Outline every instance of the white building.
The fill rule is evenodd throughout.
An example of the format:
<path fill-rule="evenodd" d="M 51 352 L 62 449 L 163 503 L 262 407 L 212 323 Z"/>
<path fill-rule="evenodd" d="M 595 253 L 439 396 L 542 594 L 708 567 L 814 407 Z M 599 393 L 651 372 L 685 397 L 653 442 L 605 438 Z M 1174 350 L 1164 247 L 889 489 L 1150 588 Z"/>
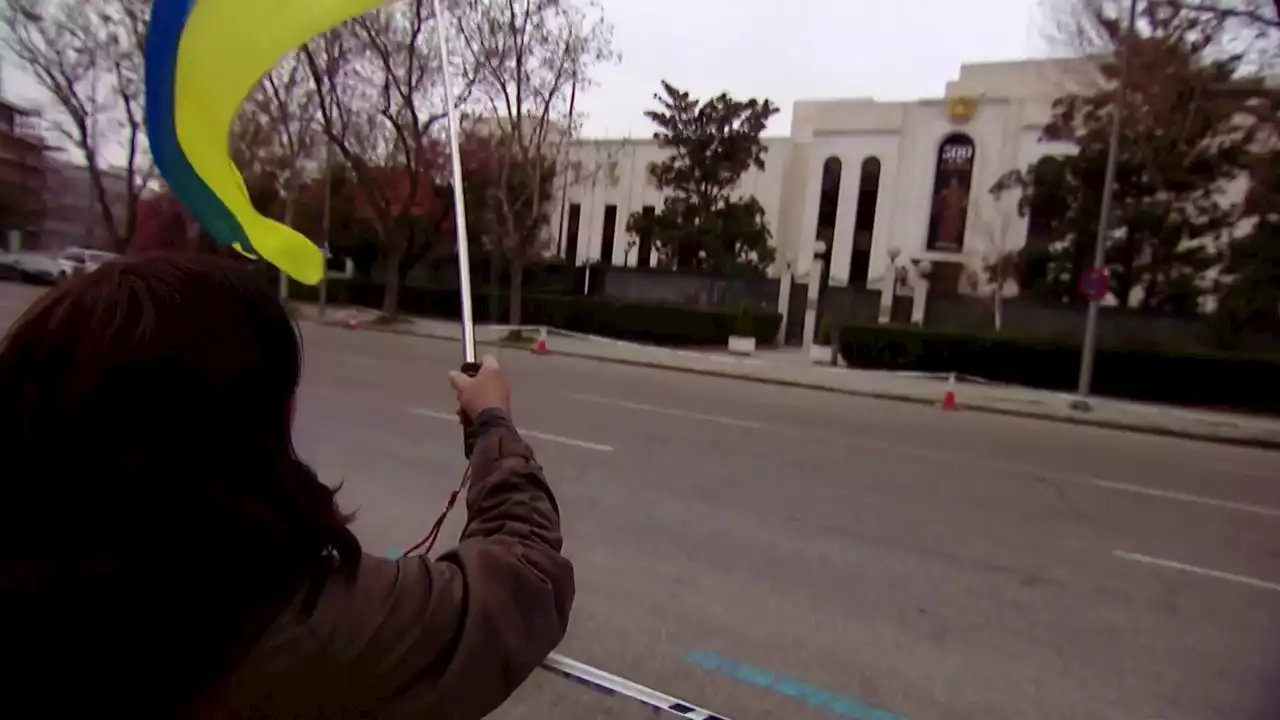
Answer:
<path fill-rule="evenodd" d="M 965 64 L 940 98 L 906 102 L 878 102 L 868 98 L 795 102 L 789 138 L 769 138 L 765 172 L 750 172 L 741 189 L 756 196 L 765 208 L 778 252 L 772 276 L 807 278 L 817 238 L 832 241 L 830 283 L 839 286 L 881 278 L 893 256 L 899 263 L 928 260 L 934 265 L 975 264 L 995 250 L 1012 251 L 1025 244 L 1026 219 L 1017 216 L 1014 198 L 999 204 L 986 192 L 1005 171 L 1024 168 L 1043 155 L 1071 153 L 1074 149 L 1038 141 L 1055 97 L 1095 81 L 1092 62 L 1077 59 Z M 664 154 L 652 140 L 583 140 L 569 151 L 586 172 L 565 188 L 565 218 L 559 218 L 559 197 L 551 226 L 562 228 L 554 246 L 578 265 L 607 258 L 613 265 L 650 265 L 653 251 L 626 235 L 625 220 L 633 212 L 661 205 L 661 194 L 650 183 L 646 167 Z M 822 203 L 824 166 L 828 169 L 828 201 Z"/>

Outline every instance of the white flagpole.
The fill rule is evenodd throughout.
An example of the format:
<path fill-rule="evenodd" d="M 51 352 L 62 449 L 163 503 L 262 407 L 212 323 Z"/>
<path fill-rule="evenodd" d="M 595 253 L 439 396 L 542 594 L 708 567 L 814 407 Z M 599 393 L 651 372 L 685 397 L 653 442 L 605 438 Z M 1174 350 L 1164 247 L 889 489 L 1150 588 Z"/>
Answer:
<path fill-rule="evenodd" d="M 440 0 L 433 0 L 437 38 L 441 54 L 443 86 L 445 96 L 450 144 L 455 208 L 456 244 L 461 311 L 462 340 L 464 348 L 464 365 L 473 365 L 476 361 L 476 349 L 471 288 L 468 236 L 462 166 L 460 159 L 460 144 L 457 111 L 451 85 L 445 16 L 442 11 Z"/>
<path fill-rule="evenodd" d="M 450 79 L 448 46 L 440 0 L 433 0 L 438 43 L 441 51 L 442 73 L 448 120 L 454 190 L 456 237 L 462 312 L 462 323 L 465 363 L 474 363 L 476 359 L 465 204 L 457 114 Z M 658 712 L 694 720 L 724 720 L 728 719 L 641 685 L 563 656 L 553 653 L 542 664 L 543 669 L 606 695 L 626 697 Z M 576 77 L 571 104 L 576 97 Z"/>
<path fill-rule="evenodd" d="M 730 720 L 725 717 L 636 683 L 558 654 L 553 653 L 542 664 L 543 669 L 602 694 L 612 697 L 625 697 L 652 709 L 657 713 L 695 720 Z"/>

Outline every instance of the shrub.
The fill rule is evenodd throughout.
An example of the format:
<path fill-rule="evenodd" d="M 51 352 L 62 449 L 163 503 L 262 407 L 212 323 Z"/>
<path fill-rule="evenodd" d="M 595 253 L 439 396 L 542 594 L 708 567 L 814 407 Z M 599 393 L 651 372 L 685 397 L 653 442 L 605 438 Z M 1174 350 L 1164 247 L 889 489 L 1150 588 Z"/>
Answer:
<path fill-rule="evenodd" d="M 670 305 L 641 303 L 571 295 L 527 294 L 522 297 L 522 315 L 527 325 L 543 325 L 578 332 L 670 346 L 705 346 L 724 345 L 732 332 L 741 322 L 762 345 L 775 340 L 781 322 L 780 314 L 773 311 L 750 309 L 741 314 L 737 311 L 697 309 Z M 454 319 L 462 314 L 457 290 L 410 286 L 401 289 L 400 308 L 405 314 Z M 331 281 L 328 288 L 329 302 L 338 305 L 355 305 L 376 308 L 381 306 L 383 285 L 361 280 Z M 507 318 L 508 294 L 476 289 L 473 293 L 473 316 L 481 321 L 490 317 Z M 318 297 L 317 288 L 292 284 L 292 297 L 304 301 L 314 301 Z"/>
<path fill-rule="evenodd" d="M 734 336 L 743 337 L 749 337 L 755 335 L 755 319 L 750 308 L 745 304 L 741 304 L 735 314 L 734 323 L 730 333 Z"/>
<path fill-rule="evenodd" d="M 1076 388 L 1081 352 L 1077 344 L 1053 340 L 961 333 L 903 326 L 847 326 L 839 331 L 841 356 L 852 367 L 962 374 L 1025 386 L 1068 391 Z M 1101 395 L 1178 404 L 1280 413 L 1280 358 L 1206 352 L 1196 353 L 1163 349 L 1110 347 L 1098 349 L 1091 389 Z"/>

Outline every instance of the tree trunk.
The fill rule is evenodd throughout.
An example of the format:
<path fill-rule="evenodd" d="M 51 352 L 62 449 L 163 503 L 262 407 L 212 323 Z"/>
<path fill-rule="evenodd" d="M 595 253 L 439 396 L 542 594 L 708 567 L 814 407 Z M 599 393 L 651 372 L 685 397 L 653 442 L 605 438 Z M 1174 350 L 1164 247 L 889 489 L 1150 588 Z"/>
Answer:
<path fill-rule="evenodd" d="M 501 287 L 501 266 L 502 254 L 498 243 L 491 241 L 489 257 L 489 293 L 490 297 L 489 320 L 491 324 L 498 325 L 500 320 L 499 310 Z"/>
<path fill-rule="evenodd" d="M 512 253 L 509 268 L 511 274 L 510 287 L 509 325 L 518 326 L 522 323 L 522 301 L 524 258 L 524 247 L 517 246 Z"/>
<path fill-rule="evenodd" d="M 289 279 L 287 274 L 282 270 L 278 270 L 279 282 L 278 292 L 281 302 L 287 302 L 289 298 Z M 294 205 L 292 191 L 285 197 L 284 216 L 283 221 L 285 225 L 291 228 L 293 227 Z"/>
<path fill-rule="evenodd" d="M 397 317 L 402 279 L 401 267 L 403 263 L 404 249 L 397 244 L 392 247 L 385 259 L 384 274 L 385 283 L 381 311 L 382 315 L 391 318 Z"/>
<path fill-rule="evenodd" d="M 1135 245 L 1137 241 L 1137 233 L 1129 224 L 1126 228 L 1125 242 L 1122 250 L 1121 265 L 1116 277 L 1113 277 L 1113 292 L 1119 307 L 1126 309 L 1130 308 L 1131 296 L 1135 283 L 1134 276 L 1136 260 L 1138 255 Z"/>
<path fill-rule="evenodd" d="M 992 290 L 992 304 L 994 329 L 998 334 L 1003 328 L 1003 289 L 1007 281 L 1005 263 L 1005 259 L 1002 255 L 996 262 L 993 280 L 994 286 Z"/>

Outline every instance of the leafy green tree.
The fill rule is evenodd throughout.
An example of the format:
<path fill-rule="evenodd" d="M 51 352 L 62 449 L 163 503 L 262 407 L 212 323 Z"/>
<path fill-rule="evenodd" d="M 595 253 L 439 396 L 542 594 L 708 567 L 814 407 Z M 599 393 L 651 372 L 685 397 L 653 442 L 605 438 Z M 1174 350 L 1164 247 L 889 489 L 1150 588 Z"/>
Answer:
<path fill-rule="evenodd" d="M 1254 79 L 1237 81 L 1219 89 L 1221 95 L 1240 101 L 1242 116 L 1249 118 L 1249 131 L 1257 150 L 1250 160 L 1248 169 L 1250 185 L 1241 209 L 1242 233 L 1232 239 L 1219 278 L 1219 300 L 1211 327 L 1215 341 L 1225 347 L 1237 347 L 1244 330 L 1274 334 L 1280 333 L 1280 175 L 1275 170 L 1280 162 L 1280 149 L 1276 145 L 1280 124 L 1280 91 Z M 1157 0 L 1164 4 L 1220 21 L 1229 29 L 1234 46 L 1246 54 L 1248 68 L 1273 68 L 1280 57 L 1280 0 Z"/>
<path fill-rule="evenodd" d="M 1223 202 L 1224 190 L 1242 173 L 1249 160 L 1248 135 L 1238 122 L 1239 100 L 1214 91 L 1236 77 L 1242 58 L 1221 50 L 1222 22 L 1215 18 L 1148 3 L 1143 8 L 1138 33 L 1130 39 L 1122 19 L 1102 14 L 1095 21 L 1117 50 L 1114 56 L 1098 65 L 1103 88 L 1091 94 L 1069 94 L 1055 100 L 1051 119 L 1042 132 L 1042 141 L 1074 144 L 1079 152 L 1005 178 L 1007 187 L 1022 191 L 1021 212 L 1053 212 L 1053 217 L 1037 217 L 1040 233 L 1030 238 L 1022 254 L 1023 268 L 1039 267 L 1045 275 L 1025 278 L 1042 293 L 1069 302 L 1080 302 L 1079 281 L 1092 264 L 1110 136 L 1112 108 L 1122 101 L 1124 114 L 1114 190 L 1112 228 L 1104 255 L 1115 295 L 1128 305 L 1189 315 L 1197 312 L 1200 298 L 1209 288 L 1204 273 L 1221 261 L 1227 233 L 1236 225 L 1238 209 Z M 1131 53 L 1130 78 L 1121 94 L 1121 64 L 1125 52 Z"/>
<path fill-rule="evenodd" d="M 1251 330 L 1280 334 L 1280 175 L 1275 169 L 1280 161 L 1280 149 L 1258 153 L 1251 169 L 1252 184 L 1246 196 L 1242 216 L 1252 223 L 1248 232 L 1230 242 L 1227 260 L 1222 268 L 1222 290 L 1214 320 L 1215 339 L 1221 344 L 1228 347 L 1236 344 L 1242 331 Z M 1273 111 L 1270 127 L 1275 128 Z"/>
<path fill-rule="evenodd" d="M 774 254 L 762 204 L 753 196 L 738 195 L 739 182 L 750 169 L 764 170 L 766 148 L 759 137 L 778 108 L 769 99 L 739 101 L 723 93 L 703 102 L 663 80 L 662 93 L 654 96 L 662 108 L 644 113 L 658 128 L 653 137 L 669 155 L 665 160 L 649 165 L 648 172 L 656 187 L 666 195 L 661 210 L 648 218 L 637 211 L 628 218 L 626 230 L 636 237 L 651 236 L 662 267 L 708 269 L 727 274 L 760 274 L 773 263 Z"/>

